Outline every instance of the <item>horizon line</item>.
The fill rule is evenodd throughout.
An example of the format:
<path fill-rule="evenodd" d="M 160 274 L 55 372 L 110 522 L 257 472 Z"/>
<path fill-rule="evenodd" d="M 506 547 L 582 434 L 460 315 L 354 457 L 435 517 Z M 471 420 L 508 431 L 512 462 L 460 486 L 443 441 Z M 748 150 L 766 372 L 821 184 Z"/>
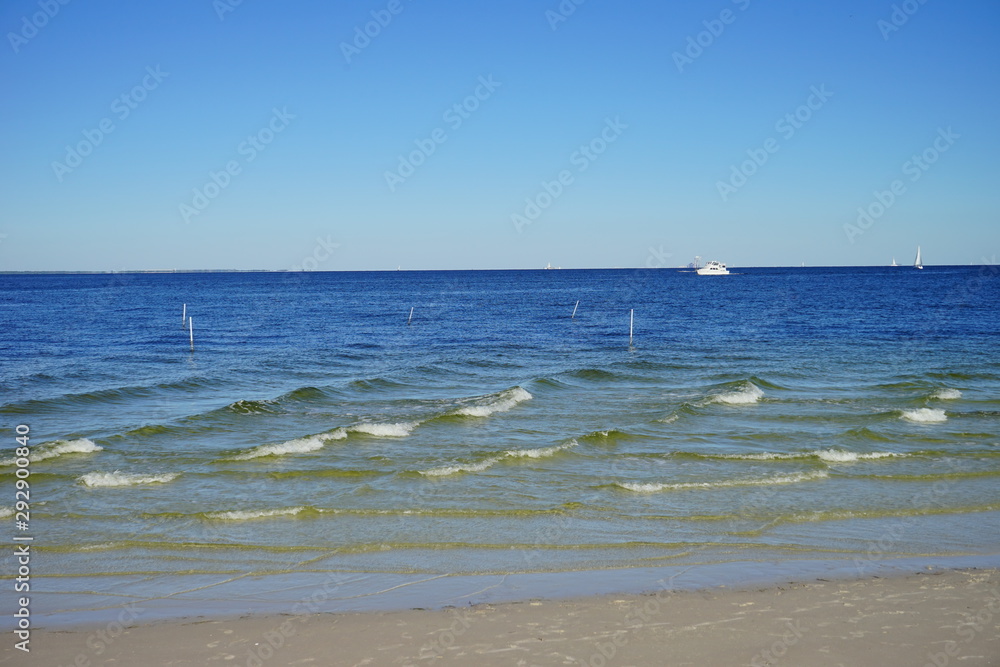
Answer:
<path fill-rule="evenodd" d="M 123 274 L 178 274 L 201 273 L 287 273 L 291 274 L 356 273 L 390 273 L 494 271 L 543 271 L 548 270 L 571 271 L 620 271 L 643 270 L 693 271 L 694 267 L 685 265 L 672 267 L 590 267 L 482 268 L 422 269 L 333 269 L 329 270 L 251 269 L 220 268 L 208 269 L 153 269 L 91 270 L 85 269 L 63 270 L 0 270 L 0 275 L 100 275 Z M 726 265 L 731 268 L 759 269 L 780 269 L 805 268 L 809 269 L 836 268 L 894 268 L 905 269 L 914 267 L 910 265 L 861 264 L 863 265 Z M 965 264 L 923 264 L 924 268 L 934 267 L 938 268 L 949 267 L 990 266 L 989 262 L 972 262 Z"/>

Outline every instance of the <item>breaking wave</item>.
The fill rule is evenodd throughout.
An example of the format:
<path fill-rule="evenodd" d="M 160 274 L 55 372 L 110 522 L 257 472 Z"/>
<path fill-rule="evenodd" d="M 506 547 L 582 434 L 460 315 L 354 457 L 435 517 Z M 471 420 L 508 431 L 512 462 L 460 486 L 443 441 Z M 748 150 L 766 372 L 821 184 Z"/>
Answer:
<path fill-rule="evenodd" d="M 741 405 L 757 403 L 760 399 L 764 397 L 764 392 L 757 386 L 751 382 L 746 382 L 740 389 L 716 395 L 711 398 L 711 402 L 715 402 L 733 405 Z"/>
<path fill-rule="evenodd" d="M 228 460 L 250 460 L 262 457 L 306 453 L 319 450 L 329 441 L 347 438 L 347 432 L 343 429 L 337 429 L 333 432 L 304 437 L 291 440 L 282 443 L 262 445 L 232 457 Z"/>
<path fill-rule="evenodd" d="M 749 486 L 766 486 L 798 483 L 825 478 L 829 475 L 824 471 L 812 471 L 765 478 L 711 482 L 665 483 L 650 483 L 616 482 L 612 485 L 634 492 L 651 493 L 664 491 Z"/>
<path fill-rule="evenodd" d="M 217 512 L 213 512 L 205 514 L 205 518 L 212 520 L 233 521 L 241 521 L 275 517 L 278 516 L 294 516 L 306 510 L 305 506 L 265 510 L 246 510 Z"/>
<path fill-rule="evenodd" d="M 506 412 L 522 402 L 530 400 L 534 397 L 526 390 L 519 386 L 479 399 L 475 403 L 458 408 L 449 414 L 464 416 L 479 417 L 486 417 L 499 412 Z"/>
<path fill-rule="evenodd" d="M 178 477 L 180 473 L 170 473 L 158 475 L 151 475 L 131 474 L 115 471 L 110 473 L 104 472 L 96 472 L 88 473 L 78 478 L 79 482 L 88 487 L 116 487 L 160 483 L 169 483 Z"/>
<path fill-rule="evenodd" d="M 531 458 L 536 459 L 551 456 L 560 451 L 572 448 L 576 446 L 576 440 L 565 444 L 544 448 L 521 450 L 507 450 L 505 453 L 506 457 L 515 458 Z"/>
<path fill-rule="evenodd" d="M 901 418 L 910 421 L 920 423 L 938 423 L 947 421 L 947 416 L 944 410 L 940 409 L 926 408 L 918 408 L 920 409 L 906 410 L 902 411 Z"/>
<path fill-rule="evenodd" d="M 250 460 L 270 456 L 281 456 L 313 452 L 321 449 L 329 442 L 347 438 L 350 433 L 359 433 L 379 437 L 404 437 L 408 435 L 418 426 L 420 422 L 402 422 L 398 423 L 361 423 L 346 427 L 340 427 L 328 432 L 289 440 L 281 443 L 261 445 L 228 458 L 227 460 Z"/>
<path fill-rule="evenodd" d="M 479 462 L 458 464 L 436 468 L 420 472 L 420 474 L 428 477 L 445 476 L 465 472 L 481 472 L 506 459 L 514 459 L 523 458 L 538 459 L 552 456 L 561 451 L 576 447 L 578 443 L 574 440 L 564 444 L 544 448 L 520 450 L 507 450 L 502 455 L 490 457 Z"/>
<path fill-rule="evenodd" d="M 840 463 L 855 462 L 863 460 L 875 460 L 885 458 L 902 457 L 907 455 L 890 452 L 880 452 L 858 453 L 835 449 L 830 449 L 796 453 L 777 453 L 767 452 L 748 454 L 736 454 L 705 456 L 707 458 L 713 458 L 756 461 L 781 460 L 797 460 L 815 458 L 830 463 Z"/>
<path fill-rule="evenodd" d="M 935 391 L 930 397 L 931 399 L 944 400 L 954 400 L 962 398 L 962 393 L 960 390 L 951 388 L 942 388 Z"/>
<path fill-rule="evenodd" d="M 29 461 L 33 463 L 68 454 L 81 453 L 92 453 L 102 451 L 102 447 L 87 439 L 53 441 L 39 445 L 28 457 Z M 16 458 L 0 460 L 0 466 L 8 466 L 15 465 Z"/>
<path fill-rule="evenodd" d="M 445 466 L 424 471 L 420 471 L 420 474 L 430 477 L 441 476 L 446 476 L 458 473 L 467 472 L 481 472 L 491 467 L 502 459 L 502 457 L 492 457 L 476 463 L 464 464 L 458 464 L 450 466 Z"/>
<path fill-rule="evenodd" d="M 347 431 L 365 434 L 380 437 L 407 437 L 419 424 L 419 422 L 401 422 L 397 423 L 362 423 L 351 426 L 346 429 Z"/>
<path fill-rule="evenodd" d="M 238 414 L 268 414 L 276 412 L 273 401 L 261 400 L 251 400 L 242 399 L 226 406 L 226 410 Z"/>

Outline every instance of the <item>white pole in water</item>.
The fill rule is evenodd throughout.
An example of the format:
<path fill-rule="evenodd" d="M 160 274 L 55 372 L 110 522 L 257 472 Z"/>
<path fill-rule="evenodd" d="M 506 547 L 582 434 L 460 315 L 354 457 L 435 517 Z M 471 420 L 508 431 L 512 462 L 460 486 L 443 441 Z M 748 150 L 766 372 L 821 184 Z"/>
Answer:
<path fill-rule="evenodd" d="M 632 347 L 633 335 L 634 313 L 634 309 L 630 309 L 630 331 L 629 346 Z"/>
<path fill-rule="evenodd" d="M 194 351 L 193 330 L 193 317 L 188 318 L 189 330 L 190 344 L 190 348 L 192 352 Z"/>
<path fill-rule="evenodd" d="M 574 307 L 574 309 L 571 318 L 571 319 L 575 319 L 575 315 L 580 302 L 579 299 Z"/>
<path fill-rule="evenodd" d="M 411 307 L 407 323 L 409 326 L 411 323 L 412 318 L 414 310 L 414 307 Z"/>
<path fill-rule="evenodd" d="M 186 310 L 186 304 L 187 303 L 183 304 L 182 317 L 182 329 L 187 319 Z"/>

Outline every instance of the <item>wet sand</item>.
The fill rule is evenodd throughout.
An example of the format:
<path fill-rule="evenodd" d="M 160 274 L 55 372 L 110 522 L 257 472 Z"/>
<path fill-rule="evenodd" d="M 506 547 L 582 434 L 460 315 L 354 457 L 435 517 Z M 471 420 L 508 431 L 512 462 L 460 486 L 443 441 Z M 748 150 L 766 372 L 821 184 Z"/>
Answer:
<path fill-rule="evenodd" d="M 643 595 L 610 595 L 568 600 L 536 600 L 445 609 L 341 614 L 297 614 L 219 619 L 200 618 L 131 625 L 142 609 L 122 612 L 121 619 L 97 626 L 32 631 L 30 654 L 14 649 L 15 637 L 7 632 L 0 664 L 87 667 L 91 665 L 433 665 L 442 664 L 526 666 L 537 665 L 867 665 L 960 666 L 1000 665 L 1000 570 L 934 570 L 881 578 L 809 581 L 745 589 L 721 587 L 698 591 L 662 590 Z"/>

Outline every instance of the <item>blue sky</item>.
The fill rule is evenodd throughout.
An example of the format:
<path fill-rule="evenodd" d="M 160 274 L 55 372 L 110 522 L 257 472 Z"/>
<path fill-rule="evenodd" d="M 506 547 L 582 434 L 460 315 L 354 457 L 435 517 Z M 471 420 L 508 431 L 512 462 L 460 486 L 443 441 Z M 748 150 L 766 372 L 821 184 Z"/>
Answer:
<path fill-rule="evenodd" d="M 169 3 L 9 0 L 1 8 L 0 85 L 0 270 L 94 270 L 232 268 L 351 270 L 486 268 L 678 266 L 698 255 L 740 266 L 910 263 L 919 243 L 927 265 L 989 261 L 1000 252 L 999 189 L 1000 5 L 986 0 L 806 3 L 783 0 L 612 3 L 605 0 L 474 3 L 445 0 L 382 0 L 347 3 L 185 0 Z"/>

